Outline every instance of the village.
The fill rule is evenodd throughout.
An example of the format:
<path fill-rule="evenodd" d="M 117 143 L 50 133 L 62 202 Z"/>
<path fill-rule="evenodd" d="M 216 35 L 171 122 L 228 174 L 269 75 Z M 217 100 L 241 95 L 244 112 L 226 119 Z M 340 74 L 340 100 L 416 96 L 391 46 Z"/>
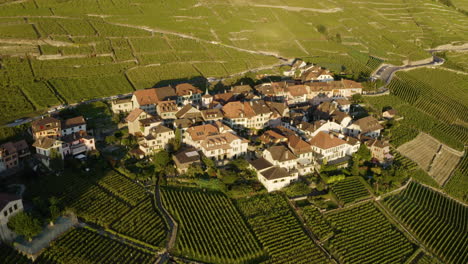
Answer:
<path fill-rule="evenodd" d="M 174 219 L 175 211 L 190 207 L 196 201 L 184 196 L 182 204 L 170 204 L 159 196 L 171 193 L 201 193 L 238 199 L 254 197 L 287 198 L 288 203 L 292 203 L 304 225 L 323 224 L 323 213 L 351 208 L 360 204 L 379 201 L 381 196 L 406 188 L 411 182 L 400 154 L 389 143 L 388 130 L 403 118 L 390 105 L 377 114 L 367 111 L 363 98 L 365 91 L 362 83 L 342 78 L 319 66 L 296 60 L 290 70 L 283 72 L 282 80 L 258 82 L 254 86 L 240 83 L 219 91 L 203 90 L 196 85 L 186 82 L 160 87 L 137 90 L 130 95 L 103 102 L 85 104 L 51 113 L 33 121 L 21 137 L 0 145 L 0 173 L 5 183 L 10 178 L 26 178 L 26 184 L 8 184 L 9 192 L 0 189 L 0 241 L 14 244 L 15 249 L 33 260 L 47 258 L 47 254 L 42 253 L 50 243 L 65 232 L 77 240 L 84 227 L 101 234 L 94 240 L 109 238 L 114 241 L 122 241 L 128 246 L 148 249 L 147 241 L 151 241 L 150 249 L 157 252 L 159 264 L 174 253 L 160 253 L 161 241 L 168 241 L 164 248 L 172 250 L 178 230 Z M 139 209 L 147 195 L 154 196 L 154 207 Z M 169 235 L 153 240 L 151 233 L 138 234 L 141 228 Z M 328 240 L 334 231 L 324 231 L 313 229 L 323 242 Z M 25 232 L 20 226 L 21 221 L 37 229 Z M 310 206 L 315 210 L 312 217 L 302 209 Z M 129 217 L 124 220 L 125 226 L 119 227 L 120 219 L 128 213 Z M 199 255 L 191 255 L 188 259 L 198 259 Z M 133 229 L 131 238 L 124 234 Z M 24 199 L 25 185 L 29 195 Z M 202 203 L 205 209 L 212 205 Z"/>
<path fill-rule="evenodd" d="M 134 143 L 128 153 L 134 160 L 150 161 L 156 158 L 156 154 L 163 152 L 171 156 L 174 165 L 173 170 L 166 168 L 165 176 L 175 177 L 207 173 L 217 178 L 216 168 L 222 168 L 239 159 L 246 164 L 245 168 L 256 175 L 257 181 L 263 185 L 267 192 L 278 191 L 308 175 L 320 173 L 326 167 L 347 168 L 354 164 L 353 155 L 364 148 L 370 153 L 372 163 L 384 168 L 392 164 L 393 157 L 390 153 L 390 144 L 382 137 L 383 123 L 395 117 L 397 112 L 392 109 L 384 112 L 382 121 L 372 116 L 359 117 L 355 109 L 360 104 L 352 103 L 362 95 L 362 85 L 357 82 L 343 79 L 335 81 L 333 74 L 326 70 L 299 60 L 283 75 L 294 77 L 282 81 L 261 83 L 253 87 L 246 85 L 236 85 L 221 93 L 211 94 L 208 90 L 204 92 L 192 84 L 182 83 L 176 85 L 135 91 L 130 97 L 116 99 L 109 102 L 110 110 L 119 123 L 117 133 L 124 130 Z M 56 116 L 47 116 L 32 122 L 29 132 L 34 140 L 32 147 L 35 151 L 34 155 L 25 140 L 10 142 L 0 145 L 0 173 L 14 172 L 25 158 L 35 166 L 50 170 L 54 173 L 60 173 L 60 163 L 64 160 L 74 159 L 84 162 L 89 156 L 98 153 L 96 133 L 87 126 L 87 120 L 82 116 L 63 118 Z M 7 242 L 15 237 L 7 226 L 8 218 L 24 208 L 20 197 L 2 193 L 1 236 Z M 112 147 L 114 135 L 99 138 L 106 140 L 105 148 Z"/>

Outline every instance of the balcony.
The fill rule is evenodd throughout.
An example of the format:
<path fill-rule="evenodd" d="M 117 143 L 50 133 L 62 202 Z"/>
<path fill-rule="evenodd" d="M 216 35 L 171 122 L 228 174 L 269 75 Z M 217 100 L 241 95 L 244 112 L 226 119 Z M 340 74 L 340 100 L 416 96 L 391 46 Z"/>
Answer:
<path fill-rule="evenodd" d="M 81 143 L 79 144 L 77 144 L 70 146 L 71 154 L 74 155 L 80 154 L 86 152 L 87 150 L 87 148 L 85 144 Z"/>

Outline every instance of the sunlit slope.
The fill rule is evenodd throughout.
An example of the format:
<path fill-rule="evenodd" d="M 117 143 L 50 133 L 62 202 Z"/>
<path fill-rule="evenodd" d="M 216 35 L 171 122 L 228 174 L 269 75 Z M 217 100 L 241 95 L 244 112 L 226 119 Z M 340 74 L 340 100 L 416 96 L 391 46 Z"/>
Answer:
<path fill-rule="evenodd" d="M 430 56 L 425 49 L 448 43 L 464 43 L 468 41 L 468 17 L 455 9 L 430 0 L 405 1 L 401 0 L 381 1 L 266 1 L 214 0 L 200 1 L 184 0 L 166 1 L 144 0 L 129 1 L 119 0 L 79 0 L 73 1 L 53 0 L 0 1 L 0 54 L 2 54 L 0 74 L 0 89 L 11 96 L 1 99 L 0 123 L 36 112 L 44 111 L 50 106 L 117 94 L 164 83 L 168 80 L 187 80 L 198 76 L 209 77 L 225 77 L 254 68 L 267 68 L 280 63 L 276 57 L 291 58 L 302 57 L 325 66 L 335 71 L 345 70 L 353 74 L 369 73 L 382 61 L 397 64 L 424 59 Z"/>

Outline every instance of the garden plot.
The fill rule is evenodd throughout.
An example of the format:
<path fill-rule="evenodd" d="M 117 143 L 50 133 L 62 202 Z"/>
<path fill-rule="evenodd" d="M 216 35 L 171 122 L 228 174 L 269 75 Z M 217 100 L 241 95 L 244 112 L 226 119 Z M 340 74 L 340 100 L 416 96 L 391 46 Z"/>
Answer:
<path fill-rule="evenodd" d="M 461 153 L 443 145 L 442 145 L 441 149 L 436 155 L 432 163 L 429 171 L 429 175 L 435 179 L 440 185 L 444 185 L 450 176 L 452 172 L 457 165 L 463 153 Z"/>
<path fill-rule="evenodd" d="M 440 147 L 440 143 L 432 137 L 424 133 L 420 133 L 416 138 L 400 146 L 397 150 L 401 153 L 414 161 L 422 168 L 427 172 L 431 163 L 434 158 Z"/>
<path fill-rule="evenodd" d="M 434 138 L 424 133 L 420 133 L 416 138 L 400 146 L 397 150 L 401 153 L 414 161 L 441 185 L 444 185 L 447 181 L 463 155 L 463 152 L 457 151 L 442 144 Z"/>

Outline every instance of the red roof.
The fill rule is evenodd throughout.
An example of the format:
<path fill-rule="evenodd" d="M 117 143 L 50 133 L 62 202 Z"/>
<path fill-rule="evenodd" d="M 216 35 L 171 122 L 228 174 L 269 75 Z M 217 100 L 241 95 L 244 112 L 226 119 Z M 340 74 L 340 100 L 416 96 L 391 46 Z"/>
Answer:
<path fill-rule="evenodd" d="M 339 146 L 345 144 L 347 142 L 331 134 L 325 133 L 327 132 L 320 131 L 310 142 L 310 144 L 317 147 L 321 149 L 327 149 Z"/>
<path fill-rule="evenodd" d="M 181 83 L 183 84 L 178 84 L 176 87 L 176 94 L 179 96 L 189 95 L 191 91 L 192 94 L 201 94 L 202 92 L 201 90 L 188 83 Z"/>
<path fill-rule="evenodd" d="M 154 88 L 150 89 L 138 90 L 134 92 L 134 96 L 135 96 L 140 106 L 142 105 L 155 104 L 159 101 L 156 91 L 156 88 Z"/>

